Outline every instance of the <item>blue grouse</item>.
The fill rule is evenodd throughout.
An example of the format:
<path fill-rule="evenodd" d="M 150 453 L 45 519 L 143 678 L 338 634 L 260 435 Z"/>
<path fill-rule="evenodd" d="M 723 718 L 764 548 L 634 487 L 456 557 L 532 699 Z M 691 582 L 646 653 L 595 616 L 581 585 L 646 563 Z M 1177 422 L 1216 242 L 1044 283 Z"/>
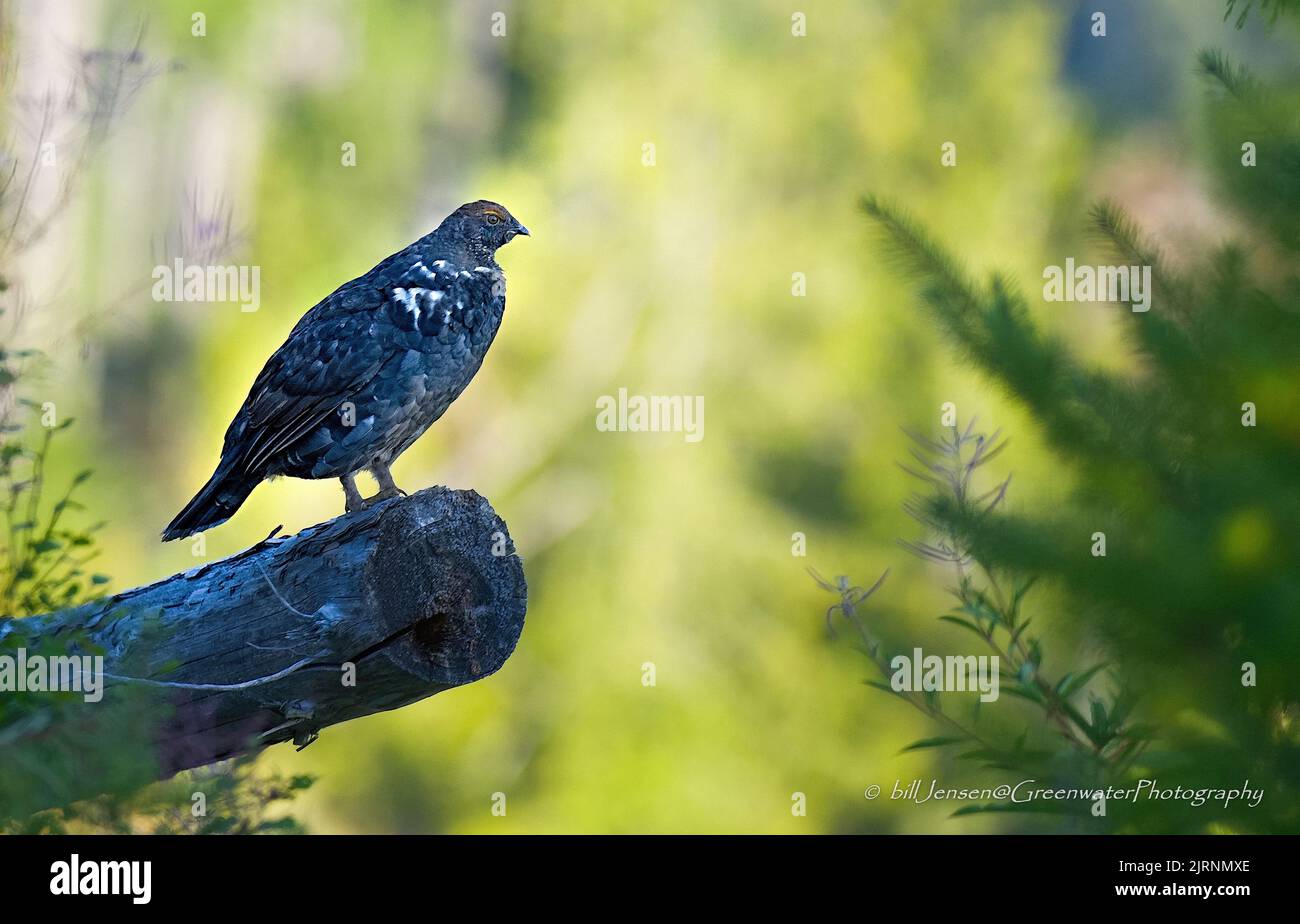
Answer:
<path fill-rule="evenodd" d="M 393 481 L 389 465 L 447 411 L 478 371 L 503 319 L 506 280 L 494 257 L 500 247 L 528 230 L 499 204 L 481 200 L 461 206 L 430 233 L 330 294 L 302 317 L 285 342 L 268 360 L 226 433 L 221 458 L 211 479 L 163 531 L 163 541 L 183 538 L 227 521 L 262 480 L 280 475 L 314 479 L 340 478 L 348 512 L 402 493 Z M 364 468 L 373 474 L 381 491 L 369 500 L 361 497 L 353 477 Z"/>

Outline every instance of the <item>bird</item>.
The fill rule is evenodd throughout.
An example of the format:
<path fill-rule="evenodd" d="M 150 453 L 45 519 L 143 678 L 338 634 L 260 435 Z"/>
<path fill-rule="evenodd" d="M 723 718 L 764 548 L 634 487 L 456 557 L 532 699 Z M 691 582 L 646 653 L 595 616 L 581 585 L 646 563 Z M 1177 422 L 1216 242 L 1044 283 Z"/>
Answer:
<path fill-rule="evenodd" d="M 268 359 L 226 432 L 219 463 L 211 477 L 162 532 L 163 542 L 184 538 L 226 522 L 263 480 L 279 476 L 341 480 L 347 514 L 403 493 L 391 476 L 390 464 L 442 416 L 476 375 L 501 325 L 505 308 L 506 279 L 494 256 L 499 248 L 529 230 L 498 203 L 481 199 L 458 207 L 432 231 L 331 293 L 303 315 L 284 342 Z M 375 496 L 363 499 L 354 478 L 362 470 L 369 470 L 380 488 Z"/>

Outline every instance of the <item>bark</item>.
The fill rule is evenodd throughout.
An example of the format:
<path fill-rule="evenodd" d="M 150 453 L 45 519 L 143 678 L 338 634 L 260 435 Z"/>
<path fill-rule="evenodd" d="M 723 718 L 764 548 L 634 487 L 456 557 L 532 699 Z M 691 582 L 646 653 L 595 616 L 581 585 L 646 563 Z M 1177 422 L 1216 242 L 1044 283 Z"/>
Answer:
<path fill-rule="evenodd" d="M 138 702 L 141 689 L 153 690 L 162 704 L 152 736 L 158 773 L 163 776 L 284 741 L 306 746 L 327 726 L 409 704 L 439 692 L 486 677 L 499 669 L 515 648 L 525 617 L 526 587 L 522 566 L 503 522 L 477 492 L 432 488 L 323 523 L 290 537 L 271 538 L 232 557 L 77 608 L 0 624 L 0 639 L 20 622 L 28 648 L 62 642 L 71 651 L 87 639 L 104 653 L 104 700 L 76 710 L 93 724 L 97 709 Z"/>

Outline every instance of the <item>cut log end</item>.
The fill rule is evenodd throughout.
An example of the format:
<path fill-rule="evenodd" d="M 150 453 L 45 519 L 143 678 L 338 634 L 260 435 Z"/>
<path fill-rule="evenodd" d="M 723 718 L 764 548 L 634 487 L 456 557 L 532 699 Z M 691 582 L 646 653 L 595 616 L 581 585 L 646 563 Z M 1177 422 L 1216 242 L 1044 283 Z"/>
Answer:
<path fill-rule="evenodd" d="M 373 608 L 391 627 L 394 642 L 386 647 L 385 656 L 423 682 L 445 688 L 477 680 L 498 670 L 513 651 L 526 606 L 526 589 L 521 568 L 504 525 L 483 498 L 473 492 L 443 492 L 420 504 L 398 504 L 383 512 L 376 548 L 367 564 L 364 585 L 373 596 Z"/>

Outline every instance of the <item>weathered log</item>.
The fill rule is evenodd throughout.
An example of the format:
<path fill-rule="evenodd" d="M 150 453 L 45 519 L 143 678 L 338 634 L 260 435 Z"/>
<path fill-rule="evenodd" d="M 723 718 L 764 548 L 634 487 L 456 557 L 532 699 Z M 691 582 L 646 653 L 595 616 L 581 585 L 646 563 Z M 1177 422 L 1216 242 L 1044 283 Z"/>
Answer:
<path fill-rule="evenodd" d="M 283 538 L 271 538 L 232 557 L 76 608 L 18 621 L 32 645 L 61 637 L 85 639 L 104 650 L 104 701 L 97 706 L 112 706 L 114 695 L 150 686 L 167 701 L 154 736 L 157 770 L 164 776 L 287 740 L 305 746 L 326 726 L 402 706 L 496 672 L 511 654 L 522 631 L 526 605 L 524 571 L 503 522 L 477 492 L 435 488 L 388 500 Z"/>

